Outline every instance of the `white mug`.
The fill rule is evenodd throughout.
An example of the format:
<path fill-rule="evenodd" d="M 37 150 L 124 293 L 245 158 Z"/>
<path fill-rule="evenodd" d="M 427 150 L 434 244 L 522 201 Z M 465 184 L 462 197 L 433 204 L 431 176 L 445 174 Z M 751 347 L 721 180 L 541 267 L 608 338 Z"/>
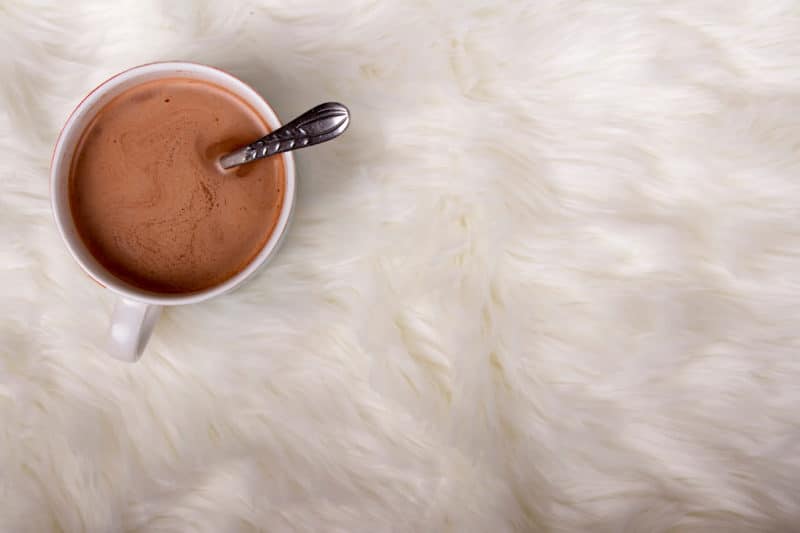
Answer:
<path fill-rule="evenodd" d="M 148 81 L 176 77 L 200 80 L 220 86 L 240 97 L 252 107 L 273 130 L 281 126 L 279 119 L 263 97 L 242 81 L 223 71 L 209 66 L 186 62 L 158 62 L 135 67 L 112 77 L 91 91 L 71 114 L 59 135 L 52 157 L 50 179 L 52 208 L 58 229 L 69 251 L 86 273 L 101 285 L 115 293 L 118 299 L 111 319 L 109 335 L 109 353 L 116 358 L 127 361 L 136 361 L 140 356 L 151 334 L 163 306 L 197 303 L 227 293 L 240 285 L 273 257 L 287 233 L 295 202 L 295 167 L 292 152 L 286 152 L 276 157 L 282 157 L 285 174 L 284 199 L 277 223 L 265 245 L 257 255 L 242 271 L 220 284 L 199 292 L 183 294 L 165 294 L 147 291 L 132 285 L 113 275 L 94 258 L 78 235 L 70 209 L 69 194 L 69 175 L 74 152 L 84 130 L 100 109 L 113 98 L 127 89 Z"/>

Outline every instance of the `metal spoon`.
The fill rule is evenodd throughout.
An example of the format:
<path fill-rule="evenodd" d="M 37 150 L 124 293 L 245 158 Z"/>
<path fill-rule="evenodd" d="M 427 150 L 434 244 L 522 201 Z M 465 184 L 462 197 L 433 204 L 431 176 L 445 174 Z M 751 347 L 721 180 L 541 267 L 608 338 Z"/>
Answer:
<path fill-rule="evenodd" d="M 221 166 L 226 169 L 276 154 L 325 142 L 334 139 L 346 130 L 350 121 L 349 111 L 345 106 L 339 103 L 330 102 L 321 104 L 307 111 L 290 122 L 260 139 L 238 149 L 224 156 L 220 160 Z"/>

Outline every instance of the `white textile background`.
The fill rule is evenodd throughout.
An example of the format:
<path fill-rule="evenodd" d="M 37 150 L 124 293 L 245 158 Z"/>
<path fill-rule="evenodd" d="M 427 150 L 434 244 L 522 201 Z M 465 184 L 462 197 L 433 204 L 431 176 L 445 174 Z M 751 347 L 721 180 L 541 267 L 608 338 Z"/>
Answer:
<path fill-rule="evenodd" d="M 800 12 L 794 1 L 639 0 L 445 1 L 29 1 L 3 0 L 0 14 L 0 531 L 225 531 L 592 532 L 795 531 L 800 529 Z M 166 310 L 143 359 L 132 366 L 107 358 L 102 345 L 114 297 L 84 276 L 62 245 L 50 214 L 47 177 L 51 145 L 72 107 L 97 83 L 132 65 L 163 59 L 188 59 L 225 68 L 261 90 L 284 120 L 321 101 L 340 100 L 353 111 L 352 129 L 338 142 L 297 153 L 300 194 L 294 225 L 278 258 L 245 288 L 209 303 Z"/>

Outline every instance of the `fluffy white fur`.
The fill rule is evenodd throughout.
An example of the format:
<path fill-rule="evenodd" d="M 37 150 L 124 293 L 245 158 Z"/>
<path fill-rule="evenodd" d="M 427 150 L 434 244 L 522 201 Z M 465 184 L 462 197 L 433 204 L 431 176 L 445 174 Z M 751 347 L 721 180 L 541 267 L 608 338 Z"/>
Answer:
<path fill-rule="evenodd" d="M 792 531 L 800 527 L 800 26 L 796 1 L 593 0 L 401 2 L 45 1 L 3 1 L 0 5 L 0 415 L 0 531 L 268 531 L 413 532 L 592 531 L 597 532 Z M 342 140 L 297 154 L 301 190 L 294 226 L 279 257 L 245 288 L 210 303 L 166 310 L 142 361 L 131 366 L 108 358 L 101 349 L 114 297 L 84 276 L 60 242 L 49 209 L 48 168 L 51 147 L 67 114 L 86 92 L 113 73 L 140 63 L 182 58 L 221 66 L 255 85 L 285 119 L 325 99 L 348 103 L 354 122 Z"/>

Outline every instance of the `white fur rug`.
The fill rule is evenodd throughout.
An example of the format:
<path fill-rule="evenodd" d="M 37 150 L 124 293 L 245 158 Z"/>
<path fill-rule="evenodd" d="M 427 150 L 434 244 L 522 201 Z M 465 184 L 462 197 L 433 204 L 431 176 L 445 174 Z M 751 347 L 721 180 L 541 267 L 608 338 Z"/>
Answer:
<path fill-rule="evenodd" d="M 800 19 L 796 1 L 596 0 L 400 2 L 158 1 L 80 2 L 4 0 L 0 6 L 0 421 L 0 532 L 88 531 L 593 532 L 800 531 Z M 113 297 L 84 276 L 60 242 L 49 210 L 48 169 L 51 146 L 70 109 L 97 83 L 129 66 L 160 59 L 188 59 L 227 68 L 261 90 L 285 119 L 325 99 L 349 104 L 354 123 L 342 140 L 297 154 L 302 189 L 295 222 L 279 258 L 244 289 L 211 303 L 166 310 L 142 361 L 132 366 L 110 359 L 101 351 Z"/>

